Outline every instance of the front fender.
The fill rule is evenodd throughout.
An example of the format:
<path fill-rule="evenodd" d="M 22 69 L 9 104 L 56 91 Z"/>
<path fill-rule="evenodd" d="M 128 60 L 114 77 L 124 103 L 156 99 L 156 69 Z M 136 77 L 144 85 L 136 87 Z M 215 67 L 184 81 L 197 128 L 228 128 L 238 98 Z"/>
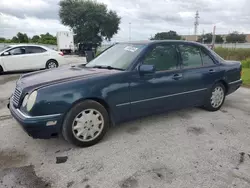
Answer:
<path fill-rule="evenodd" d="M 3 62 L 1 55 L 0 57 L 0 67 L 2 67 L 3 71 L 6 71 L 6 69 Z"/>
<path fill-rule="evenodd" d="M 76 101 L 86 98 L 88 98 L 91 92 L 91 87 L 90 87 L 83 81 L 78 81 L 74 83 L 66 83 L 58 84 L 41 88 L 38 90 L 38 94 L 37 98 L 36 103 L 29 114 L 33 116 L 43 115 L 58 114 L 63 114 L 68 111 L 68 110 L 75 102 Z"/>
<path fill-rule="evenodd" d="M 71 109 L 73 105 L 80 101 L 88 99 L 95 100 L 105 106 L 109 113 L 114 116 L 115 121 L 120 121 L 129 115 L 130 111 L 130 107 L 129 105 L 121 107 L 116 106 L 119 104 L 128 103 L 130 99 L 129 83 L 129 79 L 131 75 L 130 72 L 121 72 L 123 73 L 106 76 L 94 78 L 60 83 L 49 86 L 46 86 L 38 89 L 38 94 L 37 98 L 36 103 L 33 108 L 29 115 L 34 116 L 56 114 L 65 114 Z"/>

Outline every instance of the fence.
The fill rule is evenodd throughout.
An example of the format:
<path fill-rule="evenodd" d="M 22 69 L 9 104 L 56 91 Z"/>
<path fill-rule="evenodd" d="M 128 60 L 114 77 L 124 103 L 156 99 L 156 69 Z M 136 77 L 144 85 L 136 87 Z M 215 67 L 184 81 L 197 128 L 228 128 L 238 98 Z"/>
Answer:
<path fill-rule="evenodd" d="M 222 44 L 215 44 L 215 47 L 232 48 L 250 48 L 250 43 L 226 43 Z"/>

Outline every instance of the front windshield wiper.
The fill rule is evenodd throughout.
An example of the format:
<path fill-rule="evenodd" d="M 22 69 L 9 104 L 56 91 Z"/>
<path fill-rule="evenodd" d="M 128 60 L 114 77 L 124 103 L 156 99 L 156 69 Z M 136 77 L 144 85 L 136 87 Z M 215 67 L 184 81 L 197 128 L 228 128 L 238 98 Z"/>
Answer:
<path fill-rule="evenodd" d="M 119 70 L 124 71 L 124 69 L 114 67 L 110 66 L 106 66 L 96 65 L 97 66 L 93 66 L 93 68 L 104 69 L 115 70 Z"/>

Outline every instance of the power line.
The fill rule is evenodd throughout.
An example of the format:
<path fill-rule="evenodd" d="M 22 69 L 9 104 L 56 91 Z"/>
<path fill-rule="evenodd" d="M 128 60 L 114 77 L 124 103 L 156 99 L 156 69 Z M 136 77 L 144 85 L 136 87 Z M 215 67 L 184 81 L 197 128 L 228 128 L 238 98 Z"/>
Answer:
<path fill-rule="evenodd" d="M 131 23 L 129 23 L 129 41 L 131 41 Z"/>

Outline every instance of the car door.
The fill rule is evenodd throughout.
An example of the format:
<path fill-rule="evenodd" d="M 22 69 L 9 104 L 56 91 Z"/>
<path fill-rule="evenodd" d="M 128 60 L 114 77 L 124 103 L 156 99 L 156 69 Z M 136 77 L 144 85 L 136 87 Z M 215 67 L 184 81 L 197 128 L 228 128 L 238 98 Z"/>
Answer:
<path fill-rule="evenodd" d="M 209 56 L 202 50 L 200 46 L 195 45 L 191 44 L 179 44 L 178 47 L 180 53 L 181 61 L 181 67 L 183 75 L 183 80 L 184 84 L 186 103 L 185 101 L 186 106 L 196 106 L 203 105 L 205 97 L 210 86 L 214 81 L 219 74 L 219 66 L 217 66 Z"/>
<path fill-rule="evenodd" d="M 15 47 L 10 49 L 11 50 L 5 51 L 9 53 L 9 55 L 2 56 L 2 61 L 6 70 L 9 71 L 25 70 L 27 68 L 26 57 L 26 53 L 24 45 L 19 47 Z"/>
<path fill-rule="evenodd" d="M 41 47 L 37 46 L 27 46 L 26 51 L 27 56 L 27 60 L 29 64 L 29 68 L 32 69 L 36 69 L 45 68 L 46 64 L 46 63 L 49 59 L 49 52 L 45 49 Z"/>
<path fill-rule="evenodd" d="M 131 116 L 134 117 L 138 116 L 142 116 L 166 110 L 180 108 L 182 105 L 182 92 L 184 91 L 183 86 L 182 75 L 179 62 L 179 57 L 175 45 L 163 43 L 164 44 L 155 44 L 144 56 L 141 60 L 142 64 L 155 65 L 156 72 L 150 74 L 140 75 L 137 70 L 131 77 L 130 89 L 131 111 Z"/>

